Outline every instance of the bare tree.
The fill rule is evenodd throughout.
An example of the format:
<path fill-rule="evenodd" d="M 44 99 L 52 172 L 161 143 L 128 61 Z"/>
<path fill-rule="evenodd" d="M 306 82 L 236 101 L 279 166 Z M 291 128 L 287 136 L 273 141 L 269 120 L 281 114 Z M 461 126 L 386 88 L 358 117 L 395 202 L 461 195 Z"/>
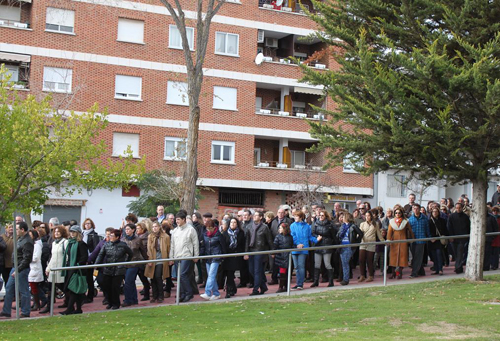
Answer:
<path fill-rule="evenodd" d="M 186 28 L 186 18 L 180 0 L 161 0 L 171 15 L 179 31 L 181 38 L 187 72 L 187 76 L 189 108 L 189 125 L 187 135 L 187 155 L 186 167 L 182 179 L 184 186 L 184 191 L 180 201 L 181 207 L 189 213 L 193 213 L 195 206 L 196 184 L 198 177 L 197 159 L 198 149 L 198 139 L 200 115 L 199 99 L 203 80 L 203 67 L 209 36 L 210 26 L 213 18 L 226 0 L 208 0 L 204 10 L 203 0 L 195 0 L 197 17 L 196 34 L 196 53 L 192 53 L 189 46 Z"/>
<path fill-rule="evenodd" d="M 328 185 L 327 186 L 328 180 L 324 172 L 310 171 L 311 166 L 305 169 L 301 169 L 298 174 L 294 171 L 291 180 L 299 183 L 299 189 L 290 197 L 290 201 L 295 207 L 299 208 L 305 205 L 310 206 L 314 203 L 322 203 L 325 198 L 325 193 L 326 187 L 332 187 Z"/>

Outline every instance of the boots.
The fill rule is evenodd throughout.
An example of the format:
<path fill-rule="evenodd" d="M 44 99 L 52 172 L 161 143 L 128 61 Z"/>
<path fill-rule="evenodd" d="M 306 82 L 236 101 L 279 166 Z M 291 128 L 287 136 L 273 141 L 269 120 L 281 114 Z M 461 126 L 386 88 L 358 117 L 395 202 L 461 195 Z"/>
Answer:
<path fill-rule="evenodd" d="M 361 275 L 358 281 L 358 283 L 364 282 L 366 279 L 365 277 Z"/>
<path fill-rule="evenodd" d="M 33 294 L 33 308 L 32 306 L 31 311 L 36 311 L 40 310 L 40 303 L 39 294 L 37 293 L 35 294 Z"/>
<path fill-rule="evenodd" d="M 48 296 L 47 298 L 47 302 L 46 306 L 42 309 L 41 309 L 39 313 L 42 314 L 49 313 L 50 311 L 50 307 L 52 303 L 53 305 L 53 301 L 51 296 Z"/>
<path fill-rule="evenodd" d="M 374 279 L 373 276 L 369 276 L 367 280 L 365 281 L 368 282 L 373 282 Z"/>
<path fill-rule="evenodd" d="M 319 279 L 320 273 L 320 269 L 316 269 L 315 267 L 314 272 L 314 281 L 312 285 L 310 286 L 311 288 L 314 287 L 318 287 L 319 285 Z"/>
<path fill-rule="evenodd" d="M 278 288 L 277 293 L 286 292 L 287 290 L 286 285 L 287 287 L 287 280 L 285 279 L 279 279 L 279 290 Z"/>
<path fill-rule="evenodd" d="M 334 285 L 334 278 L 333 269 L 329 269 L 328 271 L 327 269 L 328 275 L 328 287 L 333 287 Z"/>

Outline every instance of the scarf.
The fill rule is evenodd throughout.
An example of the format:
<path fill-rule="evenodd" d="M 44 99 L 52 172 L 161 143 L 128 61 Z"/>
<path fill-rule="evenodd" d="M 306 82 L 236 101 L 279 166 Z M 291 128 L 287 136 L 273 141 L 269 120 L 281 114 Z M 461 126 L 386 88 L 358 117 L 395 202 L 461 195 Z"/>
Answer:
<path fill-rule="evenodd" d="M 250 235 L 251 235 L 249 247 L 253 248 L 255 244 L 255 241 L 258 229 L 262 226 L 262 223 L 259 223 L 258 225 L 254 222 L 250 228 Z"/>
<path fill-rule="evenodd" d="M 57 245 L 62 239 L 63 241 L 63 238 L 59 238 L 54 240 Z"/>
<path fill-rule="evenodd" d="M 235 249 L 237 248 L 237 236 L 239 232 L 239 228 L 237 228 L 234 230 L 233 230 L 230 228 L 227 230 L 230 237 L 230 241 L 229 248 L 234 250 Z"/>
<path fill-rule="evenodd" d="M 207 228 L 206 234 L 208 238 L 211 238 L 215 236 L 215 235 L 218 231 L 218 229 L 214 227 L 213 231 L 211 233 Z"/>
<path fill-rule="evenodd" d="M 130 240 L 128 241 L 135 239 L 135 238 L 136 237 L 134 233 L 132 236 L 125 235 L 126 240 Z"/>
<path fill-rule="evenodd" d="M 68 239 L 68 244 L 64 252 L 63 261 L 63 265 L 64 267 L 67 263 L 68 259 L 68 252 L 69 254 L 69 266 L 73 266 L 77 265 L 76 263 L 77 255 L 78 243 L 76 239 L 72 238 Z M 66 274 L 66 270 L 62 271 L 62 275 L 65 276 Z"/>
<path fill-rule="evenodd" d="M 395 230 L 402 230 L 406 227 L 407 221 L 406 219 L 400 218 L 393 218 L 395 219 L 391 219 L 389 225 Z"/>
<path fill-rule="evenodd" d="M 88 235 L 93 232 L 95 231 L 93 230 L 95 229 L 91 228 L 87 230 L 84 230 L 83 233 L 83 237 L 82 239 L 84 243 L 88 244 Z"/>
<path fill-rule="evenodd" d="M 159 231 L 155 233 L 156 232 L 151 232 L 151 234 L 153 237 L 155 248 L 155 250 L 159 250 L 160 249 L 159 244 L 160 235 L 164 231 L 160 229 Z"/>
<path fill-rule="evenodd" d="M 342 228 L 340 236 L 340 238 L 338 239 L 342 240 L 345 236 L 348 231 L 349 231 L 350 225 L 349 223 L 344 223 L 342 224 Z"/>

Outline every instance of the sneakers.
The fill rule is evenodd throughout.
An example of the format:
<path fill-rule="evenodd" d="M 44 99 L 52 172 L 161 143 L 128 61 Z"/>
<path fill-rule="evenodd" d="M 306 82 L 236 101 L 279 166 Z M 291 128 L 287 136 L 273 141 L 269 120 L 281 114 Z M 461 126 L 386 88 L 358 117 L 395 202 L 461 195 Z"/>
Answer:
<path fill-rule="evenodd" d="M 295 285 L 297 286 L 292 287 L 291 290 L 303 290 L 303 287 L 301 286 Z"/>
<path fill-rule="evenodd" d="M 206 300 L 210 300 L 212 298 L 205 293 L 203 294 L 201 294 L 200 297 Z"/>
<path fill-rule="evenodd" d="M 219 296 L 213 295 L 208 299 L 211 301 L 217 300 L 220 299 L 220 294 Z"/>

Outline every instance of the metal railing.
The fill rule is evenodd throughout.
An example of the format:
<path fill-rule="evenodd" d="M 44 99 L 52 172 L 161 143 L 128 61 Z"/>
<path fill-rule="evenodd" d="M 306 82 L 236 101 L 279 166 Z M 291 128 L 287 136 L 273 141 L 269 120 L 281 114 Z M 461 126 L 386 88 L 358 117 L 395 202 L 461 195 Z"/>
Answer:
<path fill-rule="evenodd" d="M 151 260 L 147 260 L 132 262 L 106 263 L 55 268 L 51 269 L 52 272 L 68 270 L 87 269 L 91 269 L 107 267 L 122 266 L 139 265 L 151 263 L 176 262 L 184 260 L 196 260 L 218 258 L 224 258 L 239 257 L 259 255 L 269 255 L 289 252 L 288 261 L 287 296 L 290 296 L 290 292 L 292 271 L 292 251 L 310 251 L 336 249 L 340 249 L 348 247 L 353 248 L 361 246 L 374 245 L 384 245 L 384 286 L 387 286 L 387 258 L 388 246 L 392 244 L 410 243 L 417 242 L 438 240 L 461 239 L 465 239 L 470 237 L 470 235 L 458 235 L 456 236 L 450 236 L 434 237 L 418 239 L 409 239 L 388 241 L 357 243 L 342 245 L 336 245 L 285 249 L 253 252 L 238 253 L 192 257 L 171 258 Z M 180 288 L 181 268 L 180 264 L 177 268 L 176 305 L 180 304 Z M 55 283 L 53 280 L 51 289 L 50 316 L 53 316 L 53 309 L 55 304 L 53 302 L 55 295 Z M 486 233 L 486 236 L 495 236 L 500 235 L 500 232 L 494 232 L 490 233 Z"/>

